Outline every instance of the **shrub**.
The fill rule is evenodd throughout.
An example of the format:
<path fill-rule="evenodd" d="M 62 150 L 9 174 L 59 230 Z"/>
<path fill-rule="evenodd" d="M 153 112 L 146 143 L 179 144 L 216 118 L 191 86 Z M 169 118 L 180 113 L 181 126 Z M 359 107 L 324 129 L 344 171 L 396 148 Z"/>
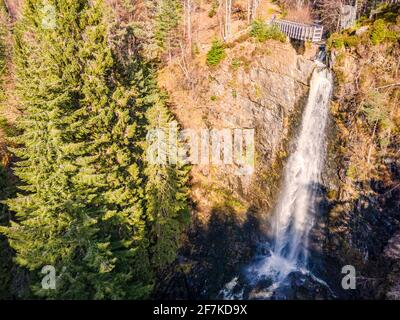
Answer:
<path fill-rule="evenodd" d="M 217 12 L 218 7 L 218 3 L 217 1 L 213 1 L 212 6 L 209 12 L 208 13 L 208 17 L 211 18 L 215 16 Z"/>
<path fill-rule="evenodd" d="M 250 31 L 251 36 L 255 37 L 258 41 L 263 42 L 264 42 L 269 39 L 272 39 L 284 42 L 286 41 L 286 37 L 280 30 L 278 26 L 274 25 L 269 25 L 260 20 L 254 20 L 252 24 L 251 33 Z"/>
<path fill-rule="evenodd" d="M 373 45 L 377 45 L 386 40 L 395 41 L 397 40 L 397 37 L 396 32 L 389 30 L 384 20 L 383 19 L 379 19 L 374 22 L 370 37 L 371 37 L 371 41 Z"/>
<path fill-rule="evenodd" d="M 329 49 L 332 48 L 339 49 L 343 47 L 344 47 L 344 41 L 343 36 L 337 33 L 333 33 L 335 34 L 332 34 L 330 38 L 329 38 L 327 42 L 327 46 Z"/>
<path fill-rule="evenodd" d="M 16 127 L 10 124 L 4 116 L 0 116 L 0 129 L 6 136 L 7 137 L 13 137 L 20 133 L 19 132 Z"/>
<path fill-rule="evenodd" d="M 332 48 L 339 49 L 345 47 L 343 46 L 349 47 L 353 47 L 357 46 L 360 42 L 361 41 L 359 37 L 355 35 L 349 35 L 345 33 L 341 34 L 337 33 L 335 33 L 328 39 L 327 44 L 328 48 Z"/>
<path fill-rule="evenodd" d="M 347 36 L 345 37 L 344 38 L 344 42 L 345 46 L 350 47 L 356 47 L 360 42 L 360 38 L 356 36 Z"/>
<path fill-rule="evenodd" d="M 208 51 L 207 56 L 207 65 L 211 66 L 215 66 L 219 64 L 225 57 L 226 56 L 225 51 L 224 45 L 221 41 L 217 40 L 214 40 L 211 49 Z"/>
<path fill-rule="evenodd" d="M 236 70 L 241 66 L 242 62 L 239 58 L 234 58 L 232 61 L 231 65 L 234 70 Z"/>
<path fill-rule="evenodd" d="M 381 19 L 379 19 L 375 21 L 373 25 L 373 29 L 371 33 L 371 40 L 374 45 L 376 45 L 382 42 L 385 38 L 385 33 L 386 29 L 385 22 Z"/>
<path fill-rule="evenodd" d="M 286 18 L 288 14 L 288 10 L 284 8 L 283 8 L 279 16 L 280 19 Z"/>
<path fill-rule="evenodd" d="M 357 174 L 357 170 L 356 166 L 352 165 L 350 165 L 347 170 L 346 172 L 346 176 L 350 179 L 354 181 L 355 179 L 356 181 Z"/>

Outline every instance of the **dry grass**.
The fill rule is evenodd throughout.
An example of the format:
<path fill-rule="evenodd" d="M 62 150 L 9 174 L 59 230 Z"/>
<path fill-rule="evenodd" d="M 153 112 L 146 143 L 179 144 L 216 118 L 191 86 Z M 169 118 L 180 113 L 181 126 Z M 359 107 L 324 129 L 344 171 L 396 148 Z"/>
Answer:
<path fill-rule="evenodd" d="M 306 6 L 298 8 L 292 8 L 288 9 L 287 14 L 284 18 L 285 20 L 289 20 L 301 23 L 312 23 L 313 21 L 312 15 L 310 7 Z"/>

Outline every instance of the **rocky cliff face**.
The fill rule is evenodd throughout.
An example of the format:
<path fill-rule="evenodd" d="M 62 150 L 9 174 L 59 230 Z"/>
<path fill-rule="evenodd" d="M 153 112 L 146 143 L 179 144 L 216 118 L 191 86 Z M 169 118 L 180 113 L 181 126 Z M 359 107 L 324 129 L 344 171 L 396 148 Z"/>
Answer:
<path fill-rule="evenodd" d="M 400 192 L 399 129 L 400 125 L 399 98 L 399 48 L 397 35 L 400 30 L 399 8 L 388 8 L 379 13 L 371 20 L 364 21 L 364 25 L 357 30 L 348 30 L 331 38 L 334 61 L 333 67 L 336 77 L 336 85 L 332 110 L 333 118 L 330 147 L 330 165 L 327 171 L 325 182 L 329 203 L 329 214 L 327 218 L 328 233 L 325 242 L 325 255 L 330 260 L 332 281 L 338 285 L 342 276 L 340 270 L 345 265 L 353 265 L 357 270 L 357 290 L 341 290 L 344 297 L 376 299 L 399 297 L 399 252 Z"/>
<path fill-rule="evenodd" d="M 218 67 L 210 68 L 203 63 L 204 57 L 199 57 L 191 63 L 192 67 L 185 76 L 177 66 L 169 66 L 160 77 L 160 82 L 169 92 L 175 113 L 179 121 L 185 129 L 255 129 L 255 149 L 256 157 L 254 174 L 237 174 L 235 166 L 224 165 L 216 166 L 210 165 L 194 166 L 193 171 L 194 184 L 193 197 L 204 213 L 214 204 L 213 190 L 201 190 L 196 188 L 196 184 L 208 185 L 233 194 L 245 205 L 257 203 L 258 208 L 269 208 L 276 185 L 265 185 L 279 173 L 279 163 L 287 156 L 287 139 L 295 125 L 308 92 L 308 82 L 314 67 L 313 62 L 298 55 L 291 45 L 272 41 L 262 44 L 248 40 L 243 43 L 232 43 L 226 51 L 226 58 Z"/>
<path fill-rule="evenodd" d="M 184 129 L 255 129 L 255 171 L 249 175 L 237 175 L 237 165 L 194 165 L 192 171 L 192 198 L 194 202 L 192 225 L 187 234 L 181 254 L 181 260 L 161 277 L 174 276 L 162 284 L 157 292 L 162 297 L 193 297 L 206 298 L 215 297 L 232 273 L 239 268 L 241 262 L 251 257 L 259 235 L 278 190 L 282 164 L 287 156 L 291 134 L 295 131 L 309 89 L 308 85 L 315 63 L 297 54 L 291 44 L 269 41 L 263 44 L 257 43 L 251 39 L 228 44 L 226 51 L 226 57 L 218 67 L 209 67 L 204 63 L 205 57 L 200 56 L 190 63 L 190 69 L 182 68 L 177 65 L 169 66 L 160 75 L 160 83 L 169 93 L 173 110 Z M 177 287 L 185 288 L 177 293 Z"/>

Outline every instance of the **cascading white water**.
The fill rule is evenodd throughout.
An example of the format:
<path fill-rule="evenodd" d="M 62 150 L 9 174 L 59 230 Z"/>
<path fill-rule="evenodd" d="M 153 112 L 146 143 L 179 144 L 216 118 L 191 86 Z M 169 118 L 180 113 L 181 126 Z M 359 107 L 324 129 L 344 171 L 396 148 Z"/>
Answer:
<path fill-rule="evenodd" d="M 275 287 L 292 271 L 305 269 L 307 262 L 307 245 L 309 232 L 312 227 L 316 208 L 316 195 L 325 158 L 325 144 L 326 128 L 329 111 L 329 104 L 332 88 L 332 77 L 330 71 L 321 63 L 317 62 L 310 84 L 310 90 L 307 104 L 304 111 L 300 131 L 296 139 L 294 152 L 290 156 L 285 168 L 283 184 L 272 219 L 273 233 L 273 245 L 269 256 L 252 265 L 247 269 L 252 276 L 257 278 L 265 276 L 272 277 Z"/>
<path fill-rule="evenodd" d="M 310 83 L 310 89 L 307 104 L 304 111 L 300 130 L 295 142 L 294 150 L 290 156 L 284 170 L 284 178 L 282 188 L 272 218 L 272 245 L 265 243 L 270 252 L 257 257 L 246 269 L 246 276 L 250 283 L 259 288 L 258 283 L 262 283 L 263 290 L 256 289 L 248 295 L 252 298 L 270 298 L 284 283 L 290 273 L 296 271 L 324 287 L 334 296 L 332 291 L 326 283 L 307 270 L 308 250 L 308 241 L 309 233 L 313 225 L 317 207 L 317 198 L 325 156 L 326 129 L 329 111 L 329 103 L 333 85 L 332 76 L 328 68 L 317 60 Z M 238 277 L 234 277 L 220 292 L 220 296 L 225 299 L 242 299 L 244 290 L 240 286 Z"/>

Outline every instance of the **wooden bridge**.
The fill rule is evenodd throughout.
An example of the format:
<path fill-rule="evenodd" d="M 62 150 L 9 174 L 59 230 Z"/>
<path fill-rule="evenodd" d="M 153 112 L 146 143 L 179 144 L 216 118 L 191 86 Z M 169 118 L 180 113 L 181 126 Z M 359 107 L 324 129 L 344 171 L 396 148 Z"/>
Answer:
<path fill-rule="evenodd" d="M 289 37 L 293 39 L 301 40 L 305 41 L 318 42 L 322 40 L 323 32 L 323 26 L 315 24 L 307 24 L 299 23 L 291 21 L 274 19 L 270 23 L 277 25 L 283 33 L 284 33 Z"/>

